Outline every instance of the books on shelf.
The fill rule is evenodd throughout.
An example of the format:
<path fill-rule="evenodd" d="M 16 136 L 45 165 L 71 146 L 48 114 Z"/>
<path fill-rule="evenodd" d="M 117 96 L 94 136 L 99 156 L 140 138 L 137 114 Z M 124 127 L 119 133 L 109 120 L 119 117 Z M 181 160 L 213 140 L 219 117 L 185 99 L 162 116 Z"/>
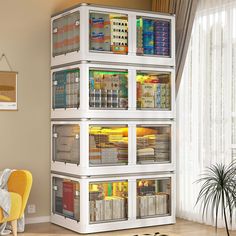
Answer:
<path fill-rule="evenodd" d="M 152 216 L 156 214 L 155 205 L 156 207 L 156 196 L 148 196 L 148 208 L 147 212 L 148 216 Z"/>
<path fill-rule="evenodd" d="M 166 193 L 157 193 L 156 195 L 152 195 L 138 196 L 137 199 L 137 216 L 138 218 L 149 217 L 156 215 L 165 215 L 169 213 L 168 210 L 168 194 Z"/>
<path fill-rule="evenodd" d="M 69 217 L 74 217 L 74 191 L 75 187 L 73 182 L 65 181 L 63 181 L 63 214 Z"/>
<path fill-rule="evenodd" d="M 137 138 L 137 157 L 139 162 L 158 162 L 169 161 L 170 153 L 170 145 L 169 134 L 151 134 L 153 135 L 149 135 L 139 136 Z"/>
<path fill-rule="evenodd" d="M 78 220 L 80 219 L 80 188 L 78 183 L 67 180 L 59 179 L 61 178 L 56 178 L 54 188 L 55 193 L 54 198 L 55 203 L 54 208 L 55 206 L 54 210 L 56 213 L 63 214 L 64 216 Z"/>
<path fill-rule="evenodd" d="M 111 197 L 106 197 L 102 200 L 95 200 L 91 201 L 91 199 L 89 204 L 90 208 L 90 222 L 106 221 L 118 219 L 122 219 L 126 218 L 126 210 L 125 199 L 120 197 L 114 196 L 109 196 Z"/>
<path fill-rule="evenodd" d="M 138 208 L 139 216 L 142 217 L 147 216 L 148 214 L 148 196 L 138 196 Z"/>
<path fill-rule="evenodd" d="M 99 148 L 90 148 L 89 151 L 89 160 L 90 164 L 101 164 L 101 149 Z"/>
<path fill-rule="evenodd" d="M 156 214 L 159 215 L 163 215 L 168 213 L 168 195 L 165 193 L 158 193 L 156 196 Z"/>
<path fill-rule="evenodd" d="M 104 205 L 104 220 L 112 220 L 113 218 L 113 203 L 112 205 L 113 201 L 110 199 L 105 199 L 103 203 Z"/>
<path fill-rule="evenodd" d="M 127 163 L 128 161 L 128 138 L 124 136 L 124 132 L 123 128 L 116 128 L 111 127 L 107 128 L 92 127 L 90 130 L 89 142 L 89 154 L 90 164 L 95 164 L 93 165 L 100 164 L 120 164 Z"/>

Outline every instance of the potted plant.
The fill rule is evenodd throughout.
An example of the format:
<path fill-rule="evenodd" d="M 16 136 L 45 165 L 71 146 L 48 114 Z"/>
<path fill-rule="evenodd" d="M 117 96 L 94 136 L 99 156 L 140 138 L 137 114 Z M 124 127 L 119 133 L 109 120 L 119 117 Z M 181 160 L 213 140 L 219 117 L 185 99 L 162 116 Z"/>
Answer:
<path fill-rule="evenodd" d="M 226 231 L 228 236 L 230 235 L 229 232 L 228 221 L 232 226 L 232 218 L 233 212 L 236 207 L 236 162 L 234 161 L 228 165 L 224 164 L 215 164 L 207 168 L 201 176 L 196 182 L 202 184 L 196 203 L 196 204 L 201 203 L 202 217 L 207 216 L 207 212 L 211 212 L 212 220 L 213 220 L 215 216 L 215 226 L 217 232 L 217 227 L 219 211 L 221 211 L 221 215 L 224 220 L 225 224 Z"/>

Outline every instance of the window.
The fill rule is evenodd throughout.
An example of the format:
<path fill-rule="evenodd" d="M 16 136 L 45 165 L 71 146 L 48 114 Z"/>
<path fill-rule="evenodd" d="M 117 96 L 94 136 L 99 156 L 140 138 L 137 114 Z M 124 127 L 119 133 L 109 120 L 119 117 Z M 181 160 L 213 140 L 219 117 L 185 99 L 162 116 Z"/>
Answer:
<path fill-rule="evenodd" d="M 217 162 L 230 162 L 236 147 L 236 133 L 234 128 L 236 125 L 236 94 L 235 96 L 236 83 L 236 2 L 224 1 L 223 5 L 217 5 L 215 1 L 199 1 L 199 8 L 195 20 L 190 44 L 180 89 L 177 101 L 178 143 L 177 142 L 178 152 L 177 211 L 178 216 L 192 220 L 202 220 L 197 207 L 194 208 L 197 195 L 199 191 L 198 186 L 194 182 L 205 167 Z"/>

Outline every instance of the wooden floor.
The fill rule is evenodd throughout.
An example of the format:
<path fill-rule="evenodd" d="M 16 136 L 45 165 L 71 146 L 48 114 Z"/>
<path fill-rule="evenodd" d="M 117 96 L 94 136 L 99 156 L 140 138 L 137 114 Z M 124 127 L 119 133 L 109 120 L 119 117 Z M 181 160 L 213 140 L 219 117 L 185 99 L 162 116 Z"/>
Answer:
<path fill-rule="evenodd" d="M 171 236 L 226 236 L 226 232 L 222 229 L 218 229 L 218 234 L 215 233 L 214 227 L 204 225 L 183 220 L 178 219 L 176 225 L 171 225 L 155 227 L 142 228 L 138 229 L 127 230 L 108 232 L 104 233 L 90 234 L 88 235 L 95 236 L 131 236 L 136 235 L 141 236 L 144 234 L 149 234 L 154 235 L 155 232 L 159 232 L 166 235 Z M 80 235 L 65 229 L 61 227 L 48 223 L 41 223 L 43 224 L 38 224 L 26 225 L 25 233 L 19 234 L 19 236 L 61 236 L 61 235 L 65 236 L 69 236 Z M 236 236 L 236 231 L 233 231 L 231 236 Z"/>

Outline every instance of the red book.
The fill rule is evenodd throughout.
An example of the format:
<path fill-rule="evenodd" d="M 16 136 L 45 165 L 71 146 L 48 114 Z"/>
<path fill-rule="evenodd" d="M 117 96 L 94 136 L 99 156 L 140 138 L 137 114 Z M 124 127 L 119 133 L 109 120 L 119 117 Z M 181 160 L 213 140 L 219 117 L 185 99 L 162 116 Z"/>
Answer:
<path fill-rule="evenodd" d="M 68 216 L 73 217 L 74 215 L 74 193 L 75 187 L 74 183 L 68 181 L 64 181 L 63 184 L 63 214 L 67 215 Z"/>

